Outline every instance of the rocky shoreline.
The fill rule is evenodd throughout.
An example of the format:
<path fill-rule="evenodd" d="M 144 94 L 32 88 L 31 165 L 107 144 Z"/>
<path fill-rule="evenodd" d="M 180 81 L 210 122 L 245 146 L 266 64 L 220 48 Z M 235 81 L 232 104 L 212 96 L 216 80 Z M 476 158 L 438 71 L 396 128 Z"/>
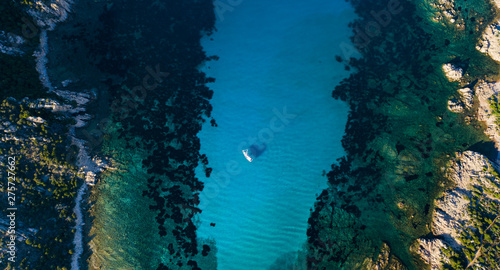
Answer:
<path fill-rule="evenodd" d="M 471 203 L 484 211 L 475 210 L 478 214 L 470 214 L 471 222 L 479 229 L 454 232 L 453 237 L 446 234 L 460 226 L 461 218 L 449 219 L 447 210 L 453 215 L 465 210 L 474 213 L 461 196 L 443 197 L 443 204 L 456 201 L 456 207 L 443 211 L 434 209 L 440 204 L 433 199 L 456 186 L 449 180 L 454 163 L 450 162 L 457 154 L 477 152 L 495 161 L 497 155 L 491 147 L 494 143 L 483 133 L 484 125 L 475 113 L 480 105 L 477 99 L 478 87 L 497 76 L 499 66 L 488 55 L 476 49 L 476 42 L 483 38 L 483 33 L 497 15 L 491 2 L 453 0 L 430 1 L 399 1 L 401 12 L 363 44 L 363 34 L 371 33 L 365 28 L 373 23 L 374 10 L 385 14 L 386 2 L 352 1 L 361 18 L 353 23 L 354 36 L 352 41 L 364 58 L 345 60 L 356 72 L 333 90 L 333 97 L 347 101 L 351 109 L 344 138 L 342 142 L 347 154 L 346 158 L 339 159 L 328 174 L 330 188 L 324 190 L 318 198 L 310 219 L 308 264 L 313 269 L 332 268 L 341 269 L 429 269 L 431 263 L 449 269 L 466 269 L 466 256 L 479 254 L 472 243 L 481 241 L 482 246 L 490 251 L 489 240 L 496 227 L 483 227 L 492 217 L 486 213 L 495 202 L 483 196 L 471 199 Z M 367 258 L 377 258 L 377 254 L 381 258 L 393 257 L 393 265 L 374 263 L 366 264 Z M 430 226 L 437 214 L 440 218 L 440 226 Z M 473 257 L 470 262 L 487 263 L 482 259 Z M 465 247 L 462 251 L 454 239 L 459 239 Z M 449 249 L 446 240 L 458 250 Z"/>
<path fill-rule="evenodd" d="M 408 76 L 389 78 L 384 85 L 374 86 L 380 74 L 372 75 L 370 69 L 366 86 L 381 89 L 379 96 L 368 102 L 357 97 L 358 93 L 335 92 L 334 96 L 355 101 L 351 105 L 353 115 L 349 124 L 352 137 L 361 136 L 364 140 L 357 140 L 347 137 L 343 141 L 350 155 L 328 174 L 330 185 L 335 187 L 335 192 L 325 190 L 319 197 L 310 221 L 308 263 L 313 266 L 322 263 L 332 266 L 341 265 L 354 266 L 366 269 L 406 269 L 405 264 L 412 259 L 405 252 L 395 253 L 403 245 L 399 242 L 372 241 L 368 236 L 378 232 L 362 223 L 372 218 L 364 215 L 375 204 L 396 205 L 380 191 L 387 189 L 400 192 L 404 183 L 414 183 L 432 177 L 436 172 L 422 165 L 440 145 L 451 141 L 452 136 L 429 132 L 408 142 L 391 141 L 390 129 L 386 122 L 389 117 L 418 117 L 409 113 L 413 108 L 422 109 L 409 100 L 419 100 L 432 111 L 434 108 L 428 97 L 407 93 L 383 105 L 374 119 L 365 118 L 378 107 L 377 102 L 397 94 L 407 88 L 425 89 L 427 85 Z M 441 168 L 450 183 L 432 205 L 423 205 L 396 197 L 398 209 L 381 210 L 391 212 L 394 226 L 413 228 L 422 232 L 426 213 L 431 211 L 432 221 L 427 235 L 416 240 L 411 250 L 433 269 L 442 269 L 451 266 L 473 268 L 489 262 L 481 256 L 491 251 L 487 237 L 497 232 L 497 213 L 491 211 L 492 207 L 500 204 L 500 199 L 494 195 L 500 193 L 497 159 L 481 153 L 468 150 L 456 153 L 456 157 Z M 38 71 L 43 85 L 65 102 L 49 99 L 39 99 L 25 103 L 33 109 L 44 109 L 74 117 L 68 133 L 72 145 L 76 146 L 74 160 L 79 169 L 78 173 L 84 181 L 77 189 L 74 208 L 75 222 L 71 267 L 77 269 L 83 264 L 81 256 L 87 256 L 84 246 L 90 241 L 85 223 L 90 224 L 91 217 L 85 214 L 89 205 L 84 205 L 89 194 L 87 187 L 95 184 L 97 175 L 110 166 L 100 158 L 92 158 L 82 139 L 77 138 L 74 129 L 84 127 L 92 117 L 85 113 L 88 105 L 98 97 L 90 90 L 84 93 L 59 90 L 51 84 L 46 66 L 48 50 L 47 31 L 54 29 L 55 24 L 64 20 L 68 15 L 72 1 L 52 0 L 49 6 L 37 1 L 39 9 L 30 13 L 41 28 L 40 47 L 36 54 Z M 189 259 L 198 253 L 194 226 L 190 220 L 197 212 L 197 192 L 203 187 L 189 173 L 198 161 L 199 142 L 193 139 L 198 130 L 201 118 L 191 123 L 188 131 L 185 124 L 190 118 L 175 118 L 176 112 L 172 110 L 172 118 L 177 120 L 176 132 L 191 134 L 184 141 L 192 155 L 184 157 L 176 147 L 168 146 L 162 148 L 148 147 L 165 156 L 175 156 L 179 161 L 190 160 L 189 166 L 179 166 L 174 162 L 169 165 L 149 157 L 144 164 L 158 177 L 149 179 L 147 196 L 155 200 L 154 208 L 158 210 L 157 220 L 160 232 L 165 234 L 168 223 L 182 224 L 187 220 L 189 225 L 174 232 L 177 237 L 172 243 L 186 254 L 175 254 L 172 265 L 186 262 L 196 265 Z M 495 144 L 496 150 L 500 152 L 499 116 L 491 105 L 500 91 L 500 82 L 481 80 L 468 82 L 468 71 L 461 63 L 449 62 L 440 67 L 450 81 L 459 85 L 457 92 L 448 102 L 448 110 L 458 115 L 473 115 L 476 119 L 464 116 L 466 125 L 477 119 L 485 124 L 485 133 Z M 487 27 L 475 49 L 500 62 L 499 21 Z M 459 14 L 453 1 L 436 1 L 435 7 L 442 10 L 433 20 L 455 24 L 457 29 L 465 29 L 464 20 L 456 18 Z M 182 110 L 191 111 L 190 100 L 196 100 L 208 107 L 189 116 L 197 118 L 205 112 L 209 118 L 211 108 L 208 101 L 213 93 L 207 89 L 200 87 L 197 96 L 182 96 Z M 157 192 L 165 183 L 164 174 L 185 188 L 186 198 L 175 198 L 178 202 L 170 204 L 171 198 Z M 0 50 L 17 54 L 23 42 L 15 36 L 7 36 L 0 32 Z M 397 173 L 376 171 L 379 160 L 389 160 L 395 164 Z M 143 119 L 129 116 L 130 124 L 127 128 L 142 134 Z M 174 138 L 174 131 L 152 129 L 148 137 L 152 142 L 166 134 Z M 17 131 L 15 125 L 5 124 L 9 140 L 19 140 L 11 133 Z M 46 122 L 42 117 L 29 116 L 28 120 L 36 125 Z M 157 117 L 153 112 L 129 109 L 134 113 Z M 115 99 L 122 96 L 120 85 L 115 82 Z M 353 203 L 368 198 L 369 208 Z M 423 184 L 407 193 L 420 192 L 428 188 Z M 210 60 L 200 53 L 193 63 Z M 449 125 L 437 117 L 436 127 Z M 347 254 L 361 252 L 360 258 L 352 259 Z M 408 129 L 400 138 L 418 132 Z M 198 74 L 200 82 L 210 81 L 202 74 Z M 171 76 L 168 80 L 189 88 Z M 157 104 L 151 101 L 143 107 L 154 108 Z M 409 239 L 410 231 L 397 231 Z M 423 40 L 429 37 L 424 33 L 416 32 Z M 55 83 L 66 87 L 69 81 Z M 414 71 L 433 67 L 419 66 Z M 169 171 L 163 171 L 166 165 L 173 166 Z M 359 155 L 356 164 L 350 161 Z M 388 112 L 392 105 L 398 110 Z M 377 131 L 369 131 L 372 124 Z M 500 0 L 494 2 L 500 9 Z M 372 146 L 374 150 L 362 152 Z M 178 186 L 170 192 L 176 194 Z M 176 71 L 177 65 L 172 64 L 172 69 Z M 172 218 L 167 211 L 174 211 Z M 413 48 L 405 48 L 401 54 Z M 353 174 L 346 173 L 352 167 Z M 380 226 L 389 226 L 389 221 Z M 395 82 L 399 83 L 395 86 L 388 86 Z M 378 183 L 380 178 L 387 182 Z M 477 248 L 470 248 L 472 242 Z M 161 97 L 170 102 L 171 98 Z M 24 231 L 29 236 L 32 231 Z"/>
<path fill-rule="evenodd" d="M 96 184 L 98 175 L 106 169 L 110 169 L 107 162 L 97 156 L 91 157 L 85 140 L 78 138 L 74 129 L 85 127 L 92 116 L 86 113 L 86 108 L 88 104 L 97 98 L 95 91 L 78 92 L 65 90 L 58 90 L 57 86 L 53 86 L 47 70 L 49 47 L 47 32 L 54 30 L 57 24 L 66 20 L 72 10 L 73 1 L 69 0 L 52 0 L 50 3 L 36 2 L 36 8 L 27 10 L 37 25 L 41 30 L 39 48 L 34 55 L 37 61 L 36 68 L 39 74 L 42 84 L 48 89 L 49 93 L 54 93 L 65 101 L 63 103 L 50 99 L 39 99 L 31 106 L 35 109 L 45 108 L 55 113 L 61 113 L 70 115 L 74 120 L 74 124 L 70 125 L 68 135 L 70 137 L 72 146 L 76 146 L 76 150 L 69 153 L 74 156 L 69 158 L 74 160 L 75 164 L 79 169 L 78 173 L 84 180 L 78 189 L 75 199 L 75 205 L 73 211 L 75 218 L 74 237 L 73 242 L 74 248 L 71 261 L 71 269 L 75 270 L 80 269 L 80 258 L 84 252 L 85 236 L 82 234 L 87 231 L 84 227 L 86 218 L 84 213 L 86 207 L 82 204 L 88 204 L 88 187 Z M 56 82 L 56 85 L 61 85 L 65 88 L 71 81 L 67 80 L 62 82 Z"/>
<path fill-rule="evenodd" d="M 422 257 L 431 267 L 431 269 L 443 269 L 443 265 L 451 263 L 445 252 L 445 248 L 449 247 L 456 251 L 464 250 L 464 243 L 460 240 L 460 236 L 464 233 L 467 228 L 474 228 L 474 224 L 469 213 L 470 202 L 473 197 L 473 192 L 480 187 L 485 187 L 493 190 L 493 192 L 500 193 L 500 179 L 492 173 L 492 170 L 496 170 L 498 165 L 488 160 L 485 156 L 475 152 L 469 151 L 457 154 L 457 159 L 453 161 L 449 171 L 449 176 L 452 181 L 454 186 L 446 190 L 435 202 L 435 208 L 433 216 L 432 231 L 434 238 L 423 238 L 418 240 L 418 252 Z M 492 202 L 500 203 L 499 199 L 492 196 L 493 195 L 485 194 Z"/>
<path fill-rule="evenodd" d="M 449 162 L 447 169 L 447 174 L 450 181 L 449 187 L 435 200 L 433 217 L 430 227 L 432 233 L 431 237 L 419 238 L 412 247 L 430 267 L 431 270 L 446 269 L 488 269 L 488 256 L 495 256 L 484 253 L 485 240 L 483 236 L 491 232 L 495 236 L 496 219 L 499 213 L 494 210 L 481 212 L 481 210 L 487 209 L 476 203 L 477 199 L 487 201 L 488 205 L 500 205 L 500 198 L 494 195 L 500 193 L 499 163 L 498 154 L 494 157 L 488 157 L 483 154 L 472 151 L 456 153 L 456 158 Z M 448 103 L 450 111 L 457 113 L 473 112 L 476 118 L 485 125 L 484 133 L 494 142 L 496 153 L 500 153 L 500 136 L 499 119 L 492 104 L 499 101 L 494 97 L 500 93 L 500 82 L 480 80 L 471 87 L 458 90 L 460 99 L 452 98 Z M 496 61 L 500 61 L 500 20 L 487 27 L 476 48 Z M 445 64 L 443 68 L 449 81 L 461 81 L 461 86 L 470 83 L 462 80 L 462 71 L 450 64 Z M 486 219 L 487 227 L 486 231 L 481 228 L 482 223 L 476 220 Z M 494 0 L 495 7 L 500 9 L 500 1 Z M 475 248 L 468 246 L 471 240 Z M 494 266 L 499 267 L 495 264 L 490 264 L 489 267 Z M 480 236 L 474 239 L 475 234 Z M 483 218 L 487 215 L 491 218 Z"/>

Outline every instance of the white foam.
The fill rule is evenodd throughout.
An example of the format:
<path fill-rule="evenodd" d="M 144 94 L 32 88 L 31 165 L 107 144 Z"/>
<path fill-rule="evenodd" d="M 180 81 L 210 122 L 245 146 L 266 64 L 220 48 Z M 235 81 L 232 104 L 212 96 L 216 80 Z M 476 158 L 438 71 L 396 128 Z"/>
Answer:
<path fill-rule="evenodd" d="M 47 87 L 49 90 L 49 92 L 54 91 L 54 88 L 51 83 L 48 75 L 47 68 L 48 59 L 47 56 L 49 51 L 48 46 L 47 34 L 47 30 L 43 29 L 40 34 L 40 43 L 39 48 L 36 52 L 35 50 L 34 56 L 36 57 L 36 70 L 38 71 L 40 80 L 41 81 L 43 86 Z"/>
<path fill-rule="evenodd" d="M 40 38 L 40 42 L 39 49 L 33 54 L 36 58 L 36 69 L 39 73 L 42 84 L 49 89 L 49 91 L 55 90 L 48 76 L 47 67 L 48 60 L 47 56 L 49 52 L 47 34 L 47 30 L 51 31 L 55 29 L 56 24 L 67 19 L 73 1 L 69 0 L 53 0 L 47 5 L 40 1 L 36 1 L 35 4 L 36 8 L 30 9 L 28 12 L 33 18 L 41 29 Z"/>
<path fill-rule="evenodd" d="M 82 229 L 83 224 L 83 218 L 81 209 L 81 205 L 82 197 L 84 193 L 87 188 L 87 184 L 83 184 L 79 189 L 77 195 L 75 199 L 75 205 L 74 212 L 76 216 L 76 223 L 75 230 L 76 228 L 75 236 L 73 242 L 75 249 L 72 258 L 71 269 L 79 269 L 78 261 L 80 257 L 83 252 Z"/>
<path fill-rule="evenodd" d="M 55 91 L 59 95 L 76 101 L 78 105 L 75 111 L 71 111 L 68 106 L 62 106 L 54 107 L 52 111 L 57 111 L 57 108 L 61 108 L 66 111 L 74 112 L 84 110 L 84 105 L 89 101 L 88 97 L 84 94 L 67 91 L 56 91 L 49 78 L 47 68 L 49 48 L 48 45 L 47 31 L 52 31 L 58 23 L 67 19 L 68 15 L 71 10 L 72 0 L 52 0 L 47 4 L 37 0 L 35 3 L 36 8 L 27 11 L 41 28 L 39 49 L 33 54 L 36 58 L 36 70 L 38 71 L 40 80 L 44 86 L 48 88 L 49 92 Z M 72 270 L 78 270 L 79 266 L 78 261 L 83 251 L 82 233 L 83 219 L 81 208 L 82 197 L 89 183 L 91 185 L 95 183 L 96 173 L 102 170 L 107 165 L 96 158 L 91 159 L 84 144 L 84 141 L 74 137 L 74 131 L 75 127 L 81 127 L 85 125 L 85 121 L 89 119 L 88 115 L 84 115 L 76 118 L 77 124 L 70 129 L 70 134 L 73 143 L 78 147 L 77 164 L 85 175 L 85 181 L 79 189 L 75 201 L 75 205 L 74 212 L 76 216 L 75 227 L 76 231 L 75 236 L 73 241 L 75 248 L 72 258 L 71 267 Z M 70 81 L 63 81 L 61 85 L 66 86 Z"/>

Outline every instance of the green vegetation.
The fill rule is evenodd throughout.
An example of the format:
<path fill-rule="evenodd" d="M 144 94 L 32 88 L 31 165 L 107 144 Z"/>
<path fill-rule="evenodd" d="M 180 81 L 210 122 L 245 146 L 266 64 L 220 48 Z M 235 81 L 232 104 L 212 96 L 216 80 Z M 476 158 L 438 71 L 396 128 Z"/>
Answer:
<path fill-rule="evenodd" d="M 66 133 L 68 118 L 54 115 L 51 111 L 30 109 L 27 102 L 19 102 L 7 97 L 13 97 L 18 99 L 48 97 L 47 93 L 40 81 L 33 54 L 38 47 L 40 29 L 36 28 L 26 10 L 33 7 L 33 0 L 0 1 L 0 19 L 1 31 L 22 37 L 25 41 L 19 48 L 23 53 L 15 55 L 0 53 L 0 122 L 0 163 L 5 166 L 0 167 L 0 175 L 3 182 L 0 189 L 0 200 L 2 208 L 2 221 L 6 219 L 7 197 L 7 157 L 16 157 L 15 180 L 15 193 L 17 211 L 16 228 L 17 236 L 24 238 L 22 242 L 17 241 L 17 261 L 11 264 L 6 260 L 7 254 L 3 251 L 0 255 L 1 259 L 0 268 L 5 269 L 69 269 L 72 244 L 74 220 L 72 209 L 78 180 L 76 168 L 67 162 L 66 147 L 69 143 Z M 0 226 L 0 246 L 4 251 L 7 240 L 6 227 Z M 46 121 L 42 123 L 34 122 L 30 116 L 41 117 Z"/>
<path fill-rule="evenodd" d="M 3 131 L 0 135 L 0 160 L 4 165 L 9 157 L 16 157 L 15 181 L 15 191 L 18 220 L 16 231 L 27 238 L 24 242 L 17 242 L 18 253 L 17 257 L 23 259 L 10 266 L 6 263 L 7 254 L 2 254 L 2 262 L 0 268 L 14 267 L 18 269 L 69 269 L 73 236 L 74 219 L 73 208 L 78 184 L 81 180 L 77 172 L 77 168 L 68 162 L 67 149 L 70 143 L 67 133 L 67 125 L 70 119 L 61 115 L 57 116 L 45 109 L 31 109 L 27 100 L 20 102 L 8 98 L 0 104 L 0 126 Z M 7 190 L 6 185 L 1 185 L 0 201 L 2 205 L 2 217 L 6 218 Z M 32 122 L 33 117 L 46 116 L 43 123 Z M 2 178 L 6 180 L 7 167 L 3 166 L 1 170 Z M 8 237 L 5 231 L 1 231 L 0 238 Z M 0 244 L 3 248 L 7 242 L 3 238 Z"/>
<path fill-rule="evenodd" d="M 500 94 L 496 94 L 498 95 L 493 95 L 490 99 L 490 107 L 492 111 L 492 114 L 495 115 L 496 119 L 495 123 L 498 125 L 500 125 L 500 98 L 499 100 Z"/>
<path fill-rule="evenodd" d="M 460 250 L 453 250 L 449 248 L 443 250 L 445 255 L 449 259 L 449 263 L 444 263 L 446 269 L 497 269 L 500 264 L 500 204 L 498 190 L 500 186 L 498 181 L 500 180 L 499 175 L 492 167 L 487 170 L 491 173 L 493 180 L 484 176 L 483 180 L 488 182 L 491 188 L 480 186 L 474 186 L 470 200 L 470 204 L 468 209 L 468 213 L 471 218 L 472 227 L 466 228 L 461 234 L 459 240 L 464 247 Z"/>

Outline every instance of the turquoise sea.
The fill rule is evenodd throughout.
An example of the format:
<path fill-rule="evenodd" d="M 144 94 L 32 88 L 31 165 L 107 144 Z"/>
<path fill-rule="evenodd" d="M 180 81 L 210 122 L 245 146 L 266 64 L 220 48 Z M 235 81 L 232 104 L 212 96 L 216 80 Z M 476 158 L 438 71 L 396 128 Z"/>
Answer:
<path fill-rule="evenodd" d="M 307 222 L 317 194 L 327 186 L 327 180 L 324 171 L 328 172 L 332 163 L 344 154 L 340 141 L 344 133 L 348 110 L 344 102 L 331 98 L 331 90 L 350 73 L 334 57 L 343 55 L 342 49 L 349 41 L 350 31 L 347 24 L 355 18 L 352 7 L 344 1 L 283 1 L 234 1 L 231 10 L 216 6 L 216 33 L 202 40 L 202 44 L 208 55 L 217 55 L 220 60 L 208 62 L 201 68 L 207 75 L 217 80 L 208 87 L 214 90 L 212 115 L 219 126 L 214 127 L 207 121 L 199 135 L 201 142 L 201 153 L 207 155 L 212 173 L 208 179 L 201 165 L 197 170 L 197 177 L 206 184 L 200 196 L 202 212 L 199 216 L 197 233 L 199 238 L 206 238 L 216 240 L 218 269 L 223 270 L 267 269 L 280 257 L 289 255 L 292 261 L 295 253 L 301 249 L 306 240 Z M 256 142 L 266 146 L 266 150 L 250 164 L 244 157 L 241 151 Z"/>
<path fill-rule="evenodd" d="M 456 89 L 467 87 L 482 95 L 476 86 L 485 81 L 498 81 L 499 65 L 476 47 L 485 29 L 499 17 L 491 1 L 459 0 L 437 6 L 431 1 L 322 0 L 300 1 L 228 0 L 82 1 L 60 0 L 43 9 L 42 3 L 16 0 L 0 6 L 6 14 L 0 21 L 0 66 L 5 66 L 4 94 L 14 93 L 18 101 L 10 99 L 1 106 L 5 132 L 15 137 L 1 149 L 20 156 L 19 171 L 20 186 L 15 196 L 21 198 L 19 228 L 19 263 L 1 269 L 97 269 L 218 270 L 391 269 L 427 269 L 426 260 L 416 253 L 417 239 L 442 240 L 444 235 L 434 235 L 431 222 L 436 209 L 435 200 L 450 185 L 448 169 L 457 161 L 455 153 L 472 150 L 492 158 L 498 155 L 476 115 L 477 104 L 459 113 L 449 111 L 449 100 L 462 100 Z M 494 252 L 496 214 L 494 204 L 485 204 L 484 189 L 475 186 L 468 212 L 474 225 L 459 237 L 465 248 L 447 251 L 451 269 L 471 267 L 493 268 L 498 254 Z M 41 82 L 53 89 L 90 94 L 85 110 L 52 113 L 26 105 L 23 96 L 53 98 L 67 105 L 76 106 L 74 101 L 60 99 L 42 89 Z M 87 169 L 103 165 L 94 185 L 77 185 L 80 176 L 70 164 L 75 162 L 78 148 L 85 148 L 93 162 Z M 461 81 L 449 82 L 443 74 L 443 64 L 450 63 L 464 72 Z M 50 29 L 33 27 L 39 19 L 51 20 L 67 11 L 69 16 Z M 66 133 L 72 117 L 85 115 L 87 125 Z M 470 263 L 477 239 L 481 239 L 482 253 Z M 39 131 L 34 123 L 28 116 L 42 116 L 46 121 Z M 26 43 L 13 43 L 9 32 L 26 38 Z M 11 56 L 3 51 L 9 46 L 26 53 Z M 244 155 L 248 148 L 254 155 L 250 163 Z M 348 39 L 358 40 L 359 55 Z M 49 169 L 54 166 L 67 169 L 67 174 Z M 25 30 L 26 24 L 34 24 L 28 36 Z M 492 97 L 492 111 L 500 107 Z M 32 19 L 35 11 L 45 13 Z"/>

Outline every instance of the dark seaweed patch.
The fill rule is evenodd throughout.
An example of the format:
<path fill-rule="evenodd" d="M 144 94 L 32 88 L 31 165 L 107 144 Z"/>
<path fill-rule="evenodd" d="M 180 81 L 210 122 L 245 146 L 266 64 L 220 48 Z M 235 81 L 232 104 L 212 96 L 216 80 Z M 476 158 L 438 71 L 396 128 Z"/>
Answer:
<path fill-rule="evenodd" d="M 108 80 L 109 87 L 108 91 L 113 101 L 111 105 L 114 122 L 121 124 L 118 138 L 124 138 L 128 149 L 139 148 L 151 154 L 141 161 L 150 176 L 142 194 L 153 201 L 149 208 L 157 213 L 158 233 L 167 240 L 175 239 L 167 246 L 172 259 L 161 264 L 158 269 L 167 269 L 185 265 L 186 259 L 198 255 L 198 245 L 193 217 L 202 211 L 197 207 L 199 200 L 198 195 L 204 185 L 195 176 L 194 169 L 199 163 L 203 164 L 207 177 L 213 169 L 208 168 L 208 157 L 199 153 L 200 143 L 196 135 L 201 129 L 201 124 L 211 117 L 212 107 L 209 102 L 214 92 L 204 85 L 215 80 L 204 75 L 198 68 L 204 61 L 217 60 L 217 56 L 207 57 L 200 44 L 201 35 L 212 33 L 215 20 L 212 1 L 162 1 L 161 7 L 137 1 L 119 0 L 106 7 L 99 19 L 103 26 L 96 35 L 96 40 L 91 49 L 91 54 L 101 60 L 97 64 L 101 71 L 121 79 Z M 194 269 L 199 269 L 197 263 L 192 260 L 186 263 Z M 140 27 L 140 36 L 131 36 L 135 31 Z M 210 119 L 211 124 L 216 126 L 215 119 Z"/>
<path fill-rule="evenodd" d="M 349 66 L 356 70 L 349 78 L 341 82 L 333 91 L 332 96 L 348 102 L 350 111 L 342 144 L 348 157 L 338 161 L 327 174 L 330 187 L 319 195 L 309 221 L 308 238 L 309 246 L 308 268 L 315 269 L 327 268 L 332 269 L 354 267 L 363 263 L 364 259 L 378 253 L 378 246 L 363 244 L 369 242 L 388 241 L 394 253 L 408 269 L 420 269 L 418 260 L 409 253 L 409 243 L 420 236 L 428 234 L 426 207 L 437 193 L 437 183 L 445 180 L 441 169 L 455 152 L 465 150 L 463 145 L 473 145 L 486 138 L 476 122 L 467 125 L 462 117 L 447 111 L 448 98 L 457 91 L 458 85 L 447 80 L 442 72 L 442 65 L 451 61 L 466 72 L 465 79 L 471 81 L 497 74 L 498 65 L 477 51 L 472 40 L 477 40 L 484 29 L 495 16 L 490 3 L 457 1 L 455 6 L 463 6 L 466 13 L 458 13 L 457 20 L 464 21 L 464 30 L 458 31 L 456 27 L 431 23 L 432 14 L 422 7 L 426 5 L 425 1 L 393 1 L 351 0 L 359 19 L 351 24 L 353 31 L 353 43 L 364 57 L 360 59 L 349 58 Z M 381 12 L 386 9 L 388 4 L 397 2 L 402 8 L 401 13 L 391 17 L 391 21 L 363 44 L 361 32 L 373 19 L 373 12 Z M 402 198 L 409 203 L 398 205 Z M 327 245 L 332 238 L 336 244 Z M 355 253 L 367 256 L 349 256 Z M 361 230 L 361 225 L 371 229 Z M 453 46 L 453 53 L 447 49 Z M 338 264 L 327 263 L 333 261 Z"/>
<path fill-rule="evenodd" d="M 419 175 L 418 175 L 414 174 L 416 175 L 412 175 L 406 176 L 404 177 L 407 182 L 409 182 L 415 180 L 419 178 Z"/>

